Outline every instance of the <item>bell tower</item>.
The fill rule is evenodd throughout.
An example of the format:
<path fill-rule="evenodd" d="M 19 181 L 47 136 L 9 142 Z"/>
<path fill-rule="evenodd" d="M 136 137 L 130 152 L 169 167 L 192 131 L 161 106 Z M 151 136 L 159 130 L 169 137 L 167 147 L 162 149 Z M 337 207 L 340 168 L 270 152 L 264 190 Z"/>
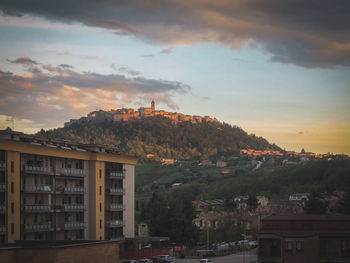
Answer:
<path fill-rule="evenodd" d="M 153 112 L 155 109 L 155 104 L 154 100 L 152 100 L 151 104 L 151 108 Z"/>

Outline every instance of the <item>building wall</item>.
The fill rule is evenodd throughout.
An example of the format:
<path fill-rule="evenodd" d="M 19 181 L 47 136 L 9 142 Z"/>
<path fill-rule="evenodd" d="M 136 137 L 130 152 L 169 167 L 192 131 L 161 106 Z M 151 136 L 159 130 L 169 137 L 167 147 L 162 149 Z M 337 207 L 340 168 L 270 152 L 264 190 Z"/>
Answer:
<path fill-rule="evenodd" d="M 124 198 L 125 210 L 123 214 L 123 219 L 125 222 L 125 226 L 123 230 L 123 233 L 125 237 L 134 237 L 135 235 L 134 224 L 134 196 L 135 192 L 134 185 L 135 187 L 134 174 L 134 165 L 131 165 L 125 164 L 124 167 L 126 175 L 124 180 L 125 188 L 126 189 Z"/>
<path fill-rule="evenodd" d="M 7 242 L 12 242 L 20 239 L 20 152 L 7 152 L 7 213 Z M 12 207 L 14 208 L 12 212 Z"/>

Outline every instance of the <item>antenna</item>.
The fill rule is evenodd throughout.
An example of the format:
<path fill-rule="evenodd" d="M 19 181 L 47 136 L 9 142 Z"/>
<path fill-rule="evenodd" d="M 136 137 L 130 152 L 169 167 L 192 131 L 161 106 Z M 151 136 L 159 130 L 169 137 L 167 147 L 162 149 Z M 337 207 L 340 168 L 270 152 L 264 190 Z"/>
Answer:
<path fill-rule="evenodd" d="M 14 117 L 8 117 L 7 116 L 6 121 L 11 122 L 12 122 L 12 129 L 14 132 L 14 121 L 15 121 Z"/>

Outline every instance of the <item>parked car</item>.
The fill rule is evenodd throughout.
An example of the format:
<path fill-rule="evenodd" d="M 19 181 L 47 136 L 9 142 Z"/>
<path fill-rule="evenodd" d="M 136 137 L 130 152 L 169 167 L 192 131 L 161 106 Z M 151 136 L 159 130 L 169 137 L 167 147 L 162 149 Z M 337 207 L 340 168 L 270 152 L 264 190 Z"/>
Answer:
<path fill-rule="evenodd" d="M 162 259 L 161 259 L 157 257 L 153 257 L 150 259 L 154 262 L 152 263 L 162 263 Z"/>
<path fill-rule="evenodd" d="M 209 259 L 202 259 L 201 258 L 200 263 L 213 263 L 213 261 Z"/>
<path fill-rule="evenodd" d="M 249 241 L 248 244 L 249 244 L 251 248 L 256 248 L 257 246 L 257 241 L 253 240 L 251 241 Z"/>
<path fill-rule="evenodd" d="M 126 259 L 122 259 L 121 258 L 120 263 L 140 263 L 136 260 Z"/>
<path fill-rule="evenodd" d="M 165 263 L 169 263 L 173 261 L 172 257 L 169 255 L 159 255 L 158 258 L 161 259 L 162 262 Z"/>
<path fill-rule="evenodd" d="M 143 259 L 139 260 L 139 263 L 153 263 L 153 260 L 151 259 Z"/>

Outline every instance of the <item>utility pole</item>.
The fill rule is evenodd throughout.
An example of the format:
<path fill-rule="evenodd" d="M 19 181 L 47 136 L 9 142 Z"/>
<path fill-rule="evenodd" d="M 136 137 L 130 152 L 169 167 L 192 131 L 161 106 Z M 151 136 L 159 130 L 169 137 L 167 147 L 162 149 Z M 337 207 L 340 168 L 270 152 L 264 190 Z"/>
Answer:
<path fill-rule="evenodd" d="M 209 250 L 209 228 L 207 225 L 207 250 Z"/>

